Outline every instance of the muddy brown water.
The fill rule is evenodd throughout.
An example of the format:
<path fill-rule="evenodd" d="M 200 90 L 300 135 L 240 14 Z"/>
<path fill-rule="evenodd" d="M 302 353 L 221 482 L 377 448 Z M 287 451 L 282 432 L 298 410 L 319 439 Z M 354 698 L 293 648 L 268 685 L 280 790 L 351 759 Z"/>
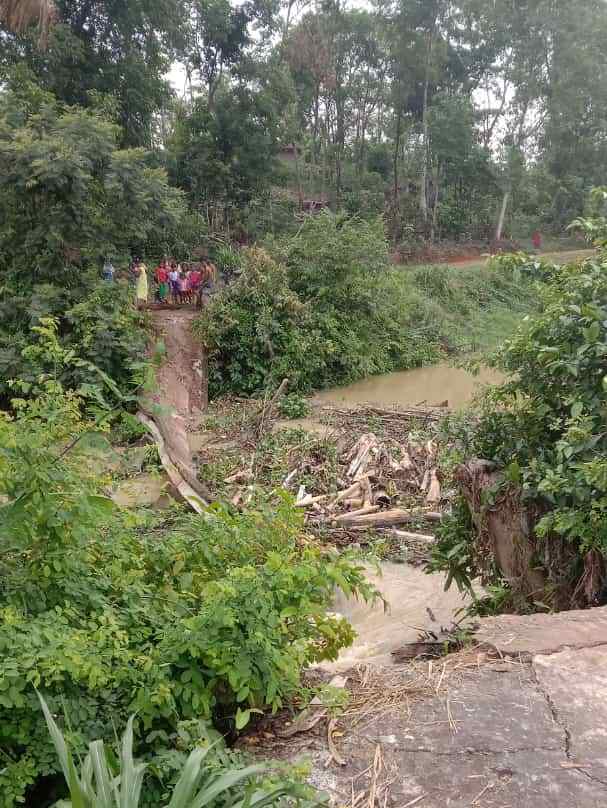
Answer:
<path fill-rule="evenodd" d="M 456 409 L 466 405 L 488 384 L 494 384 L 504 380 L 504 376 L 497 371 L 483 367 L 477 376 L 466 370 L 444 363 L 436 365 L 371 377 L 343 387 L 322 391 L 315 396 L 315 402 L 323 406 L 353 406 L 366 404 L 383 407 L 394 405 L 407 406 L 424 405 L 431 406 L 448 402 L 448 407 Z"/>
<path fill-rule="evenodd" d="M 168 484 L 167 478 L 162 474 L 142 473 L 117 484 L 111 495 L 115 503 L 124 508 L 147 507 L 163 508 L 171 501 L 166 492 Z"/>
<path fill-rule="evenodd" d="M 358 664 L 389 665 L 392 661 L 391 652 L 407 643 L 416 641 L 421 631 L 438 631 L 441 626 L 447 628 L 462 617 L 460 611 L 470 601 L 454 586 L 445 592 L 445 576 L 438 574 L 427 574 L 419 567 L 391 562 L 382 562 L 379 572 L 367 569 L 367 577 L 380 591 L 387 603 L 386 609 L 380 600 L 373 605 L 338 593 L 332 611 L 347 618 L 353 627 L 357 636 L 352 646 L 342 650 L 336 663 L 323 663 L 323 668 L 332 672 L 346 671 Z"/>

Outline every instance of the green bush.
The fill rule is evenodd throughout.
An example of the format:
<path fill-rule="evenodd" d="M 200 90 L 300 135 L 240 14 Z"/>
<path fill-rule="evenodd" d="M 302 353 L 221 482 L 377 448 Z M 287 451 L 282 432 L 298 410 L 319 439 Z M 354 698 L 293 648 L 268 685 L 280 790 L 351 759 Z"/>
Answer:
<path fill-rule="evenodd" d="M 535 306 L 534 281 L 549 281 L 554 267 L 536 263 L 520 272 L 518 262 L 464 270 L 446 266 L 425 266 L 410 270 L 390 265 L 382 222 L 324 214 L 307 218 L 295 236 L 269 241 L 266 250 L 254 249 L 241 251 L 242 273 L 216 296 L 196 327 L 210 352 L 211 393 L 258 394 L 288 376 L 292 392 L 304 392 L 436 361 L 447 351 L 466 351 L 491 348 L 505 335 L 511 333 L 516 320 Z"/>
<path fill-rule="evenodd" d="M 365 376 L 413 366 L 436 359 L 440 352 L 440 327 L 425 317 L 427 310 L 419 295 L 388 262 L 387 246 L 380 221 L 368 222 L 323 214 L 307 219 L 297 236 L 270 244 L 268 250 L 244 249 L 242 275 L 213 298 L 196 330 L 210 351 L 211 393 L 230 392 L 256 394 L 288 377 L 291 390 L 299 392 L 352 381 Z"/>
<path fill-rule="evenodd" d="M 308 403 L 305 398 L 297 394 L 293 393 L 283 397 L 280 401 L 278 407 L 281 416 L 288 419 L 295 419 L 302 418 L 309 414 L 310 408 Z"/>
<path fill-rule="evenodd" d="M 239 251 L 227 244 L 221 243 L 213 249 L 213 259 L 221 274 L 227 279 L 231 279 L 239 274 L 242 270 L 242 257 Z"/>
<path fill-rule="evenodd" d="M 243 266 L 241 274 L 228 286 L 214 296 L 194 329 L 208 348 L 210 363 L 209 387 L 212 393 L 227 391 L 250 394 L 261 391 L 269 384 L 288 376 L 293 388 L 310 386 L 316 361 L 312 352 L 315 346 L 315 338 L 309 309 L 289 287 L 285 268 L 277 263 L 263 250 L 257 248 L 243 251 Z"/>
<path fill-rule="evenodd" d="M 3 762 L 0 772 L 0 807 L 13 806 L 29 788 L 57 772 L 57 764 L 38 706 L 34 686 L 43 692 L 53 714 L 66 711 L 65 733 L 73 750 L 82 755 L 94 738 L 109 741 L 135 711 L 136 753 L 144 759 L 162 752 L 166 764 L 146 786 L 144 797 L 150 805 L 174 781 L 178 767 L 171 762 L 180 722 L 204 718 L 226 731 L 240 730 L 259 710 L 279 708 L 299 690 L 301 669 L 310 662 L 333 658 L 354 636 L 346 620 L 326 614 L 336 587 L 371 597 L 361 569 L 348 557 L 299 541 L 303 518 L 287 499 L 264 504 L 238 515 L 218 506 L 202 516 L 186 514 L 168 517 L 122 512 L 103 496 L 86 448 L 99 438 L 82 419 L 83 402 L 73 393 L 65 394 L 57 381 L 43 376 L 35 398 L 16 402 L 17 417 L 0 416 L 0 577 L 0 740 Z"/>
<path fill-rule="evenodd" d="M 78 363 L 71 362 L 63 367 L 59 379 L 66 388 L 75 389 L 98 381 L 98 371 L 90 369 L 91 364 L 112 378 L 123 393 L 132 386 L 133 378 L 140 378 L 145 371 L 147 335 L 144 328 L 145 320 L 132 304 L 132 293 L 126 283 L 117 282 L 113 284 L 99 283 L 74 304 L 74 297 L 57 296 L 53 286 L 34 287 L 26 318 L 23 323 L 7 322 L 6 329 L 0 325 L 0 404 L 8 405 L 11 395 L 10 380 L 20 380 L 32 384 L 41 373 L 56 371 L 52 360 L 49 365 L 39 353 L 30 351 L 33 345 L 31 327 L 52 317 L 62 346 L 82 361 Z"/>
<path fill-rule="evenodd" d="M 560 607 L 564 602 L 582 605 L 605 602 L 605 576 L 596 569 L 596 554 L 607 559 L 607 421 L 605 405 L 607 390 L 607 258 L 602 258 L 562 267 L 543 288 L 541 312 L 528 318 L 501 351 L 496 364 L 512 379 L 489 393 L 478 412 L 465 429 L 459 423 L 457 434 L 465 456 L 494 460 L 504 471 L 504 485 L 521 488 L 524 500 L 536 517 L 537 566 L 544 568 L 550 585 L 542 600 Z M 435 568 L 447 569 L 455 580 L 471 580 L 483 569 L 491 584 L 501 584 L 498 571 L 462 520 L 458 524 L 444 526 L 435 557 Z M 588 578 L 589 558 L 593 558 L 595 573 Z"/>

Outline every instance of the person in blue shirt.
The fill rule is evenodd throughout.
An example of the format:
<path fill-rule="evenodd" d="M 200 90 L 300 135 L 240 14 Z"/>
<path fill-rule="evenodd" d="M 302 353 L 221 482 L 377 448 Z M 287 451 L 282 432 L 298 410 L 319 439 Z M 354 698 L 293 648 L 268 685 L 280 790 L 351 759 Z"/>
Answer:
<path fill-rule="evenodd" d="M 102 271 L 102 276 L 105 281 L 111 282 L 114 280 L 114 276 L 115 270 L 111 261 L 108 257 L 104 263 Z"/>

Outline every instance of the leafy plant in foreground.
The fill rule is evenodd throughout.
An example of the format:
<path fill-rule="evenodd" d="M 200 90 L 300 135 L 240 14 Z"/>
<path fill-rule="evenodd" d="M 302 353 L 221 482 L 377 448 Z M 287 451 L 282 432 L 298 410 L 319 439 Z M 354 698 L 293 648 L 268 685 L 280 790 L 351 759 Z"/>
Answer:
<path fill-rule="evenodd" d="M 303 418 L 309 413 L 310 409 L 309 405 L 305 398 L 297 394 L 293 393 L 285 396 L 280 400 L 278 407 L 280 414 L 285 418 L 292 419 Z"/>
<path fill-rule="evenodd" d="M 144 778 L 149 764 L 135 761 L 133 754 L 134 735 L 133 730 L 134 716 L 130 717 L 121 742 L 120 757 L 111 765 L 103 740 L 91 741 L 84 761 L 75 764 L 70 746 L 54 719 L 43 697 L 39 695 L 44 717 L 58 757 L 66 784 L 69 788 L 70 800 L 60 800 L 56 808 L 139 808 Z M 191 751 L 172 790 L 172 795 L 165 808 L 204 808 L 219 804 L 229 805 L 233 808 L 265 808 L 289 797 L 294 804 L 310 806 L 320 805 L 321 799 L 310 800 L 310 790 L 293 782 L 283 781 L 272 787 L 265 787 L 259 783 L 259 776 L 266 770 L 264 765 L 234 766 L 224 765 L 220 767 L 208 765 L 207 757 L 215 752 L 214 745 L 223 742 L 219 739 L 214 743 Z"/>

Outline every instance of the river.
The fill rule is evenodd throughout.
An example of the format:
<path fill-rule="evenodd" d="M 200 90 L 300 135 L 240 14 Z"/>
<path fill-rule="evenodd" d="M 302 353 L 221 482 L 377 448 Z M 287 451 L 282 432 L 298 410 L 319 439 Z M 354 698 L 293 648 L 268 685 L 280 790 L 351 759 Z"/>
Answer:
<path fill-rule="evenodd" d="M 327 390 L 316 394 L 314 401 L 322 406 L 353 406 L 367 404 L 383 407 L 393 406 L 442 405 L 455 409 L 465 406 L 481 391 L 484 385 L 498 383 L 505 377 L 497 371 L 485 367 L 476 375 L 462 368 L 454 367 L 446 363 L 436 365 L 370 377 L 346 386 Z"/>

